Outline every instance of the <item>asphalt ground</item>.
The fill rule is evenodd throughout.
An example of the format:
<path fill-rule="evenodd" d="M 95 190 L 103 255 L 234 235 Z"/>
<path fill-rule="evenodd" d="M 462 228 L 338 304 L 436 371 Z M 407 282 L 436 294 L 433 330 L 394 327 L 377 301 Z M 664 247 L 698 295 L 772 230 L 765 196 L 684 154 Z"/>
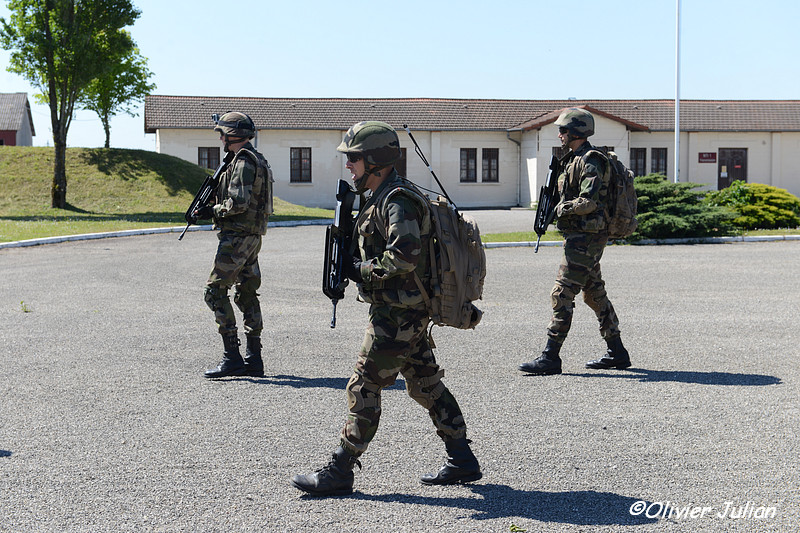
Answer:
<path fill-rule="evenodd" d="M 290 477 L 323 467 L 337 443 L 346 408 L 344 392 L 362 337 L 368 307 L 355 301 L 354 287 L 339 305 L 337 327 L 330 329 L 331 304 L 321 293 L 323 226 L 270 228 L 261 253 L 266 377 L 205 380 L 201 373 L 218 362 L 223 348 L 201 294 L 217 243 L 213 232 L 149 235 L 0 250 L 0 357 L 0 532 L 178 531 L 438 531 L 795 531 L 800 527 L 799 396 L 800 242 L 657 246 L 610 246 L 601 264 L 634 366 L 624 371 L 588 371 L 583 364 L 604 350 L 593 314 L 578 298 L 572 331 L 562 351 L 564 375 L 530 378 L 515 369 L 544 348 L 550 294 L 561 252 L 559 247 L 489 249 L 483 322 L 474 331 L 434 328 L 437 359 L 446 370 L 445 382 L 460 402 L 485 477 L 467 486 L 433 487 L 421 485 L 419 475 L 439 469 L 446 455 L 425 411 L 406 395 L 402 380 L 384 393 L 381 427 L 355 475 L 355 493 L 350 497 L 312 498 L 290 486 Z M 487 212 L 483 232 L 498 218 Z"/>

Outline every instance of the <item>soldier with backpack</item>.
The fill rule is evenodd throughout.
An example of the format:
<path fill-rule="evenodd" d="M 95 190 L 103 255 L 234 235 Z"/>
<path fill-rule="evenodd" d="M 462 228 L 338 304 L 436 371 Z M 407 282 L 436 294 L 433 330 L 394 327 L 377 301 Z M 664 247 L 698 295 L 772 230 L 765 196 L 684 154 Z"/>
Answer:
<path fill-rule="evenodd" d="M 430 268 L 427 250 L 433 229 L 428 206 L 408 188 L 410 182 L 398 175 L 393 165 L 401 156 L 399 140 L 395 129 L 383 122 L 370 121 L 357 123 L 349 129 L 337 150 L 347 155 L 346 168 L 351 172 L 354 187 L 359 194 L 371 192 L 368 200 L 361 205 L 355 224 L 356 255 L 345 266 L 349 278 L 358 284 L 359 300 L 370 304 L 369 323 L 353 374 L 346 388 L 348 415 L 340 436 L 340 444 L 327 465 L 311 474 L 294 476 L 291 483 L 297 488 L 314 496 L 351 494 L 354 480 L 353 469 L 375 435 L 381 414 L 381 391 L 394 383 L 399 374 L 403 375 L 409 395 L 427 410 L 448 453 L 447 461 L 437 474 L 424 474 L 420 480 L 425 484 L 441 485 L 474 481 L 482 477 L 478 462 L 470 448 L 463 416 L 457 401 L 441 380 L 444 372 L 437 364 L 428 338 L 429 315 L 419 282 L 426 286 L 430 279 Z"/>
<path fill-rule="evenodd" d="M 234 154 L 230 163 L 222 174 L 213 200 L 207 205 L 201 207 L 194 214 L 198 220 L 213 219 L 218 235 L 219 242 L 213 268 L 204 291 L 204 301 L 213 312 L 224 347 L 223 358 L 216 368 L 207 370 L 204 374 L 206 378 L 247 375 L 252 376 L 263 376 L 263 363 L 261 355 L 261 336 L 263 321 L 257 291 L 262 283 L 258 259 L 269 216 L 272 212 L 272 173 L 266 159 L 249 142 L 255 135 L 255 126 L 250 117 L 243 113 L 229 111 L 217 119 L 214 130 L 219 133 L 227 158 Z M 228 294 L 231 287 L 235 289 L 234 302 L 243 314 L 246 339 L 246 350 L 244 359 L 241 354 L 235 315 Z"/>
<path fill-rule="evenodd" d="M 589 111 L 579 108 L 570 108 L 562 112 L 555 123 L 559 128 L 558 136 L 563 146 L 571 150 L 563 162 L 563 168 L 558 181 L 559 202 L 556 207 L 557 226 L 564 236 L 564 253 L 551 296 L 553 314 L 547 330 L 547 344 L 541 355 L 532 361 L 518 365 L 520 370 L 529 374 L 542 375 L 560 374 L 562 370 L 559 352 L 571 326 L 575 298 L 582 290 L 584 302 L 595 312 L 600 324 L 600 333 L 607 345 L 607 352 L 603 357 L 587 362 L 585 367 L 595 369 L 623 369 L 631 366 L 629 355 L 621 340 L 618 317 L 607 295 L 600 267 L 600 260 L 609 239 L 611 165 L 607 156 L 588 143 L 588 137 L 594 134 L 594 118 Z"/>

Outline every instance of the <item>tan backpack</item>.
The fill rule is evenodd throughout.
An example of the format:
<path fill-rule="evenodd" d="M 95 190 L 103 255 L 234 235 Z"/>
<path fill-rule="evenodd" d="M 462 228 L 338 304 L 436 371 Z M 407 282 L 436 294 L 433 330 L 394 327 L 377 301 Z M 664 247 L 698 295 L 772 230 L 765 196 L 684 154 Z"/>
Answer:
<path fill-rule="evenodd" d="M 585 161 L 589 154 L 595 153 L 601 155 L 608 163 L 610 168 L 609 194 L 607 203 L 608 213 L 608 226 L 609 240 L 626 238 L 633 234 L 638 226 L 637 214 L 638 208 L 638 200 L 634 185 L 634 174 L 619 159 L 615 152 L 602 149 L 596 147 L 582 156 Z"/>
<path fill-rule="evenodd" d="M 480 322 L 483 313 L 471 302 L 481 299 L 486 273 L 486 258 L 476 220 L 457 211 L 447 198 L 440 196 L 435 200 L 430 200 L 420 189 L 407 179 L 403 178 L 403 185 L 387 191 L 384 198 L 378 200 L 379 231 L 386 238 L 386 222 L 382 217 L 387 202 L 396 192 L 407 191 L 416 197 L 427 210 L 431 218 L 432 231 L 429 246 L 430 283 L 426 287 L 415 272 L 415 279 L 425 301 L 429 316 L 433 324 L 471 330 Z"/>

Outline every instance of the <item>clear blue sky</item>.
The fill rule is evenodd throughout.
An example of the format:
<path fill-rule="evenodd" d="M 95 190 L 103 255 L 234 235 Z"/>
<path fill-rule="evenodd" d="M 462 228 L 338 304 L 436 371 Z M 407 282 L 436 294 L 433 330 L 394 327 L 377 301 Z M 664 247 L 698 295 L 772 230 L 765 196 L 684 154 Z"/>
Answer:
<path fill-rule="evenodd" d="M 257 1 L 248 2 L 133 0 L 142 15 L 130 30 L 154 74 L 155 94 L 275 97 L 412 97 L 530 99 L 592 98 L 607 99 L 674 99 L 676 0 L 545 1 L 405 0 L 397 2 L 367 1 Z M 681 7 L 681 99 L 800 99 L 800 4 L 795 0 L 683 0 Z M 0 49 L 0 92 L 29 92 L 36 130 L 35 145 L 52 145 L 48 108 L 34 103 L 34 88 L 20 77 L 7 72 L 9 53 Z M 112 121 L 111 144 L 116 147 L 154 149 L 156 135 L 143 133 L 143 108 L 137 117 L 120 116 Z M 69 132 L 69 146 L 103 146 L 102 126 L 94 113 L 78 111 Z M 9 17 L 5 2 L 1 3 L 0 17 Z"/>

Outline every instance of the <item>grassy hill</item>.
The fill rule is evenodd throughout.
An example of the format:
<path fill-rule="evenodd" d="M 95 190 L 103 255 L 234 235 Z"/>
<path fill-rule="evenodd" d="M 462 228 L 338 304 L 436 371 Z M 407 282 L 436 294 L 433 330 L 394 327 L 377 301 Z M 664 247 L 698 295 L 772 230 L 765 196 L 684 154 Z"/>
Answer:
<path fill-rule="evenodd" d="M 54 150 L 46 147 L 5 147 L 0 147 L 0 242 L 43 237 L 185 224 L 183 215 L 209 171 L 178 158 L 144 150 L 68 148 L 66 158 L 68 209 L 51 209 L 50 188 L 52 183 Z M 332 211 L 292 205 L 275 197 L 275 213 L 270 220 L 289 220 L 333 217 Z"/>

